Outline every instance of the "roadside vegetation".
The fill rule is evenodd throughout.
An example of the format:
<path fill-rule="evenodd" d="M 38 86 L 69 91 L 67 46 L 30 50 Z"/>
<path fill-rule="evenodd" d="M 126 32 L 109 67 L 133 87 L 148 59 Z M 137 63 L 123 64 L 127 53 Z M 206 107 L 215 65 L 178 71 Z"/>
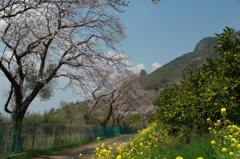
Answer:
<path fill-rule="evenodd" d="M 0 69 L 8 83 L 4 91 L 4 110 L 9 116 L 0 115 L 0 122 L 5 123 L 0 126 L 0 155 L 24 152 L 29 150 L 21 150 L 23 145 L 34 148 L 34 142 L 28 145 L 24 142 L 31 138 L 35 138 L 37 128 L 35 124 L 32 137 L 29 129 L 24 129 L 22 123 L 68 124 L 127 127 L 136 127 L 147 128 L 139 132 L 138 138 L 133 139 L 129 145 L 125 144 L 119 145 L 116 151 L 112 151 L 113 147 L 109 145 L 103 145 L 96 149 L 96 158 L 115 158 L 119 159 L 126 158 L 174 158 L 179 159 L 188 158 L 207 159 L 216 158 L 240 158 L 239 128 L 240 120 L 239 112 L 240 94 L 240 34 L 232 28 L 226 27 L 223 33 L 216 34 L 216 38 L 207 38 L 203 40 L 206 46 L 200 42 L 193 52 L 174 60 L 174 64 L 164 65 L 159 73 L 163 74 L 160 79 L 155 77 L 160 76 L 156 71 L 149 76 L 144 70 L 138 75 L 128 69 L 131 63 L 126 55 L 120 53 L 117 46 L 126 38 L 125 28 L 117 13 L 124 12 L 124 8 L 129 6 L 129 2 L 112 0 L 102 1 L 67 1 L 44 1 L 40 0 L 30 1 L 18 1 L 0 2 L 1 14 L 0 19 L 3 23 L 0 30 L 0 40 L 5 47 L 3 52 L 0 56 Z M 34 99 L 38 97 L 42 100 L 49 100 L 54 94 L 54 90 L 65 90 L 70 88 L 76 96 L 80 94 L 85 98 L 84 102 L 68 103 L 61 101 L 59 110 L 52 109 L 41 114 L 37 113 L 28 113 L 28 109 Z M 17 124 L 9 129 L 10 134 L 4 125 L 13 123 Z M 58 84 L 62 78 L 67 79 L 65 85 Z M 38 155 L 38 151 L 29 152 L 28 154 Z M 48 153 L 48 150 L 41 150 L 39 154 Z M 56 149 L 56 151 L 72 146 L 68 146 Z M 185 64 L 184 58 L 191 62 Z M 105 53 L 104 48 L 112 51 Z M 6 134 L 8 134 L 12 140 L 7 139 Z M 208 56 L 213 58 L 205 61 Z M 151 0 L 156 3 L 161 0 Z M 31 156 L 25 156 L 22 158 L 31 158 Z M 193 67 L 187 71 L 186 67 Z M 170 77 L 168 73 L 175 75 Z M 7 145 L 7 149 L 1 145 Z M 62 134 L 67 139 L 66 134 Z"/>
<path fill-rule="evenodd" d="M 51 110 L 43 115 L 28 115 L 22 120 L 29 121 L 37 121 L 45 123 L 59 123 L 58 116 L 70 119 L 74 116 L 73 112 L 78 112 L 80 120 L 73 119 L 64 121 L 69 124 L 81 124 L 74 121 L 83 121 L 86 123 L 101 125 L 103 123 L 107 125 L 127 126 L 135 126 L 137 125 L 145 127 L 151 117 L 149 126 L 138 133 L 137 138 L 131 140 L 131 144 L 113 145 L 102 145 L 96 149 L 93 158 L 98 159 L 155 159 L 215 159 L 236 159 L 240 158 L 240 139 L 239 135 L 240 129 L 240 118 L 239 113 L 240 109 L 239 105 L 240 101 L 240 34 L 235 32 L 233 28 L 225 27 L 223 34 L 216 34 L 218 44 L 214 46 L 215 52 L 219 53 L 220 58 L 209 59 L 199 68 L 189 69 L 185 79 L 175 84 L 168 85 L 166 88 L 160 90 L 157 97 L 148 92 L 142 91 L 142 93 L 136 96 L 133 104 L 137 104 L 140 111 L 144 102 L 145 106 L 152 105 L 151 99 L 155 98 L 153 103 L 156 107 L 156 111 L 137 112 L 133 109 L 131 113 L 126 114 L 123 108 L 130 108 L 129 102 L 124 102 L 128 98 L 118 92 L 119 99 L 115 107 L 109 103 L 109 98 L 105 98 L 105 96 L 115 97 L 117 90 L 124 92 L 123 90 L 130 91 L 126 88 L 134 88 L 135 85 L 140 86 L 135 83 L 136 78 L 132 78 L 126 84 L 126 81 L 120 84 L 116 89 L 112 90 L 112 94 L 103 94 L 103 96 L 95 96 L 93 101 L 85 101 L 88 105 L 77 106 L 73 107 L 75 104 L 62 103 L 62 108 L 58 110 Z M 143 94 L 148 96 L 148 99 L 139 102 Z M 84 109 L 87 112 L 81 111 L 84 106 L 88 108 L 89 104 L 93 109 L 92 110 Z M 99 114 L 110 114 L 107 119 Z M 120 110 L 119 103 L 123 105 Z M 139 92 L 137 89 L 132 92 Z M 107 109 L 102 111 L 102 107 Z M 79 158 L 83 155 L 79 153 Z M 98 105 L 95 105 L 95 99 Z M 117 150 L 113 150 L 115 146 Z"/>
<path fill-rule="evenodd" d="M 62 151 L 68 149 L 83 145 L 94 142 L 98 141 L 95 139 L 89 140 L 90 139 L 86 140 L 81 141 L 83 142 L 71 144 L 59 146 L 46 149 L 38 150 L 30 150 L 30 151 L 19 154 L 13 155 L 9 157 L 8 158 L 9 154 L 6 154 L 0 155 L 0 158 L 9 159 L 29 159 L 35 157 L 44 155 L 48 155 Z"/>
<path fill-rule="evenodd" d="M 112 145 L 107 146 L 103 145 L 95 150 L 95 155 L 97 159 L 103 158 L 130 159 L 193 159 L 236 159 L 240 158 L 240 139 L 239 135 L 240 129 L 239 125 L 240 123 L 239 117 L 240 83 L 239 79 L 240 75 L 240 35 L 234 33 L 234 29 L 226 27 L 223 34 L 216 34 L 219 43 L 215 45 L 215 49 L 219 54 L 221 58 L 213 59 L 208 59 L 201 68 L 189 69 L 187 80 L 182 80 L 180 85 L 173 84 L 160 91 L 160 93 L 154 104 L 157 106 L 157 110 L 152 119 L 152 123 L 145 129 L 139 132 L 138 137 L 132 140 L 128 147 L 122 149 L 122 145 L 117 146 L 118 154 L 112 153 Z"/>
<path fill-rule="evenodd" d="M 209 123 L 208 132 L 199 134 L 191 132 L 177 132 L 168 125 L 164 125 L 156 122 L 151 123 L 147 128 L 139 132 L 137 137 L 131 140 L 130 144 L 126 147 L 124 143 L 116 147 L 116 150 L 113 150 L 114 145 L 106 145 L 102 144 L 102 146 L 95 149 L 95 154 L 93 158 L 98 159 L 106 158 L 107 159 L 236 159 L 240 157 L 239 148 L 240 150 L 240 145 L 239 143 L 240 139 L 239 135 L 240 127 L 236 126 L 226 118 L 227 113 L 225 108 L 221 109 L 222 118 L 214 122 L 208 117 L 207 122 Z M 114 153 L 117 151 L 119 153 Z"/>

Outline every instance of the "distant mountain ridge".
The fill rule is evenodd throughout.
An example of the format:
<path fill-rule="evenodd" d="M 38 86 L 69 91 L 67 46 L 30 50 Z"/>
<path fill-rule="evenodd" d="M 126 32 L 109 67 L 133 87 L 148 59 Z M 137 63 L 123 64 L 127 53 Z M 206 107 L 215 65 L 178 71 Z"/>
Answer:
<path fill-rule="evenodd" d="M 164 85 L 179 81 L 180 79 L 184 79 L 186 75 L 186 73 L 189 67 L 193 68 L 196 67 L 200 67 L 203 62 L 208 58 L 217 58 L 219 57 L 218 53 L 216 53 L 213 47 L 213 46 L 217 44 L 217 38 L 215 37 L 206 37 L 199 41 L 195 47 L 194 51 L 182 55 L 173 60 L 159 68 L 153 72 L 140 78 L 140 82 L 144 89 L 147 90 L 156 90 L 160 89 L 164 87 Z"/>

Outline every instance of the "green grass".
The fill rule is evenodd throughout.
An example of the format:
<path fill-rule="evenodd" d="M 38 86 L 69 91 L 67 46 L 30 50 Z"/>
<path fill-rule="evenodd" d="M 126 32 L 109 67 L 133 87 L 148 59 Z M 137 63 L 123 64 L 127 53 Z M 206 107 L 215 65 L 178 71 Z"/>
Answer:
<path fill-rule="evenodd" d="M 217 159 L 213 156 L 217 156 L 215 154 L 215 152 L 210 143 L 213 137 L 213 135 L 209 134 L 206 135 L 197 137 L 197 138 L 193 140 L 189 143 L 182 143 L 178 141 L 172 145 L 170 144 L 168 148 L 161 152 L 161 156 L 166 158 L 169 159 L 174 159 L 178 156 L 180 156 L 184 158 L 185 159 L 196 159 L 199 157 L 201 157 L 205 159 Z"/>
<path fill-rule="evenodd" d="M 14 155 L 14 156 L 7 157 L 4 159 L 29 159 L 35 157 L 44 155 L 48 155 L 62 151 L 68 149 L 76 147 L 90 143 L 96 142 L 96 139 L 91 139 L 93 140 L 85 140 L 80 143 L 76 143 L 67 145 L 64 145 L 60 146 L 47 149 L 39 150 L 31 150 L 27 152 L 19 154 Z"/>
<path fill-rule="evenodd" d="M 202 133 L 200 134 L 195 132 L 181 133 L 177 133 L 170 135 L 166 128 L 164 130 L 160 124 L 153 123 L 147 128 L 139 132 L 138 136 L 132 140 L 130 144 L 125 148 L 121 149 L 117 155 L 111 153 L 114 152 L 106 147 L 99 147 L 97 152 L 102 158 L 102 156 L 107 159 L 218 159 L 216 151 L 212 146 L 211 141 L 215 138 L 215 134 L 207 133 Z M 108 151 L 112 151 L 109 155 Z M 95 159 L 100 159 L 99 157 Z"/>
<path fill-rule="evenodd" d="M 17 155 L 6 154 L 0 155 L 0 158 L 9 159 L 29 159 L 35 157 L 46 155 L 50 155 L 54 153 L 55 153 L 68 149 L 76 147 L 87 144 L 97 142 L 97 139 L 87 139 L 89 140 L 84 140 L 79 143 L 77 143 L 65 145 L 60 146 L 46 149 L 38 150 L 31 150 L 24 153 L 16 154 Z M 116 137 L 117 136 L 121 135 L 123 134 L 119 134 L 115 135 L 107 137 L 108 138 Z"/>
<path fill-rule="evenodd" d="M 14 154 L 12 152 L 11 154 L 4 152 L 0 152 L 0 158 L 2 158 L 0 159 L 5 158 L 9 156 Z"/>

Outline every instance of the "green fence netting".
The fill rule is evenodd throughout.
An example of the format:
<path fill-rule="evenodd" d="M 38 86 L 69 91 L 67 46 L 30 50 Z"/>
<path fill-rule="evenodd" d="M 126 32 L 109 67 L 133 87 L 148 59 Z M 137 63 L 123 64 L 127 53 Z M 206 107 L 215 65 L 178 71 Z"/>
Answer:
<path fill-rule="evenodd" d="M 115 135 L 120 134 L 133 133 L 142 128 L 130 127 L 103 126 L 90 126 L 74 125 L 52 124 L 43 124 L 21 123 L 0 123 L 0 155 L 4 153 L 10 153 L 15 154 L 35 149 L 42 149 L 49 148 L 66 144 L 78 143 L 84 140 L 93 139 L 97 137 L 106 137 Z"/>

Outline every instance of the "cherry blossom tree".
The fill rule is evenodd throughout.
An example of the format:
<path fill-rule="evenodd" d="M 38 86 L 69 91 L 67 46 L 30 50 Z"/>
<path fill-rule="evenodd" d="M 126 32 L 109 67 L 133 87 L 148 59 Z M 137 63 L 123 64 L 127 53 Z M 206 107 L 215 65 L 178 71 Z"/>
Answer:
<path fill-rule="evenodd" d="M 1 0 L 0 3 L 0 19 L 9 18 L 16 16 L 25 12 L 36 8 L 43 4 L 56 4 L 60 6 L 63 4 L 68 4 L 77 3 L 81 5 L 81 6 L 85 6 L 90 5 L 95 6 L 99 5 L 100 1 L 98 0 L 55 0 L 57 1 L 49 0 L 36 0 L 32 1 L 28 0 Z M 126 6 L 129 6 L 130 2 L 131 1 L 119 0 L 102 0 L 101 3 L 118 11 L 118 12 L 122 12 L 125 10 L 121 9 Z M 161 1 L 159 0 L 152 0 L 153 3 L 156 4 Z"/>
<path fill-rule="evenodd" d="M 105 76 L 103 76 L 95 82 L 95 88 L 92 92 L 93 99 L 91 101 L 90 110 L 85 114 L 85 118 L 86 124 L 91 124 L 90 121 L 91 114 L 96 106 L 100 103 L 102 103 L 101 109 L 97 111 L 101 111 L 105 115 L 101 119 L 101 125 L 107 125 L 112 118 L 112 125 L 119 126 L 127 116 L 144 102 L 147 102 L 146 93 L 141 86 L 138 81 L 139 75 L 133 73 L 133 72 L 126 70 L 119 72 L 113 69 L 111 70 L 113 71 L 105 72 Z"/>
<path fill-rule="evenodd" d="M 1 41 L 5 46 L 0 57 L 0 69 L 9 82 L 8 91 L 4 109 L 8 113 L 10 113 L 14 122 L 22 122 L 23 117 L 32 101 L 39 95 L 42 99 L 47 99 L 53 95 L 53 90 L 57 85 L 57 79 L 62 78 L 68 79 L 68 84 L 63 88 L 71 88 L 77 93 L 78 89 L 84 91 L 88 89 L 89 83 L 89 79 L 94 78 L 92 72 L 96 72 L 101 73 L 100 69 L 112 67 L 122 68 L 126 62 L 126 56 L 123 56 L 119 53 L 104 54 L 101 48 L 105 45 L 117 53 L 116 45 L 122 41 L 126 36 L 124 32 L 125 28 L 118 17 L 109 11 L 113 8 L 118 11 L 121 11 L 121 7 L 127 5 L 125 1 L 109 0 L 105 1 L 91 0 L 68 1 L 64 0 L 59 0 L 55 1 L 49 0 L 37 0 L 33 1 L 23 0 L 11 0 L 3 1 L 0 1 L 0 20 L 2 24 L 0 31 Z"/>

